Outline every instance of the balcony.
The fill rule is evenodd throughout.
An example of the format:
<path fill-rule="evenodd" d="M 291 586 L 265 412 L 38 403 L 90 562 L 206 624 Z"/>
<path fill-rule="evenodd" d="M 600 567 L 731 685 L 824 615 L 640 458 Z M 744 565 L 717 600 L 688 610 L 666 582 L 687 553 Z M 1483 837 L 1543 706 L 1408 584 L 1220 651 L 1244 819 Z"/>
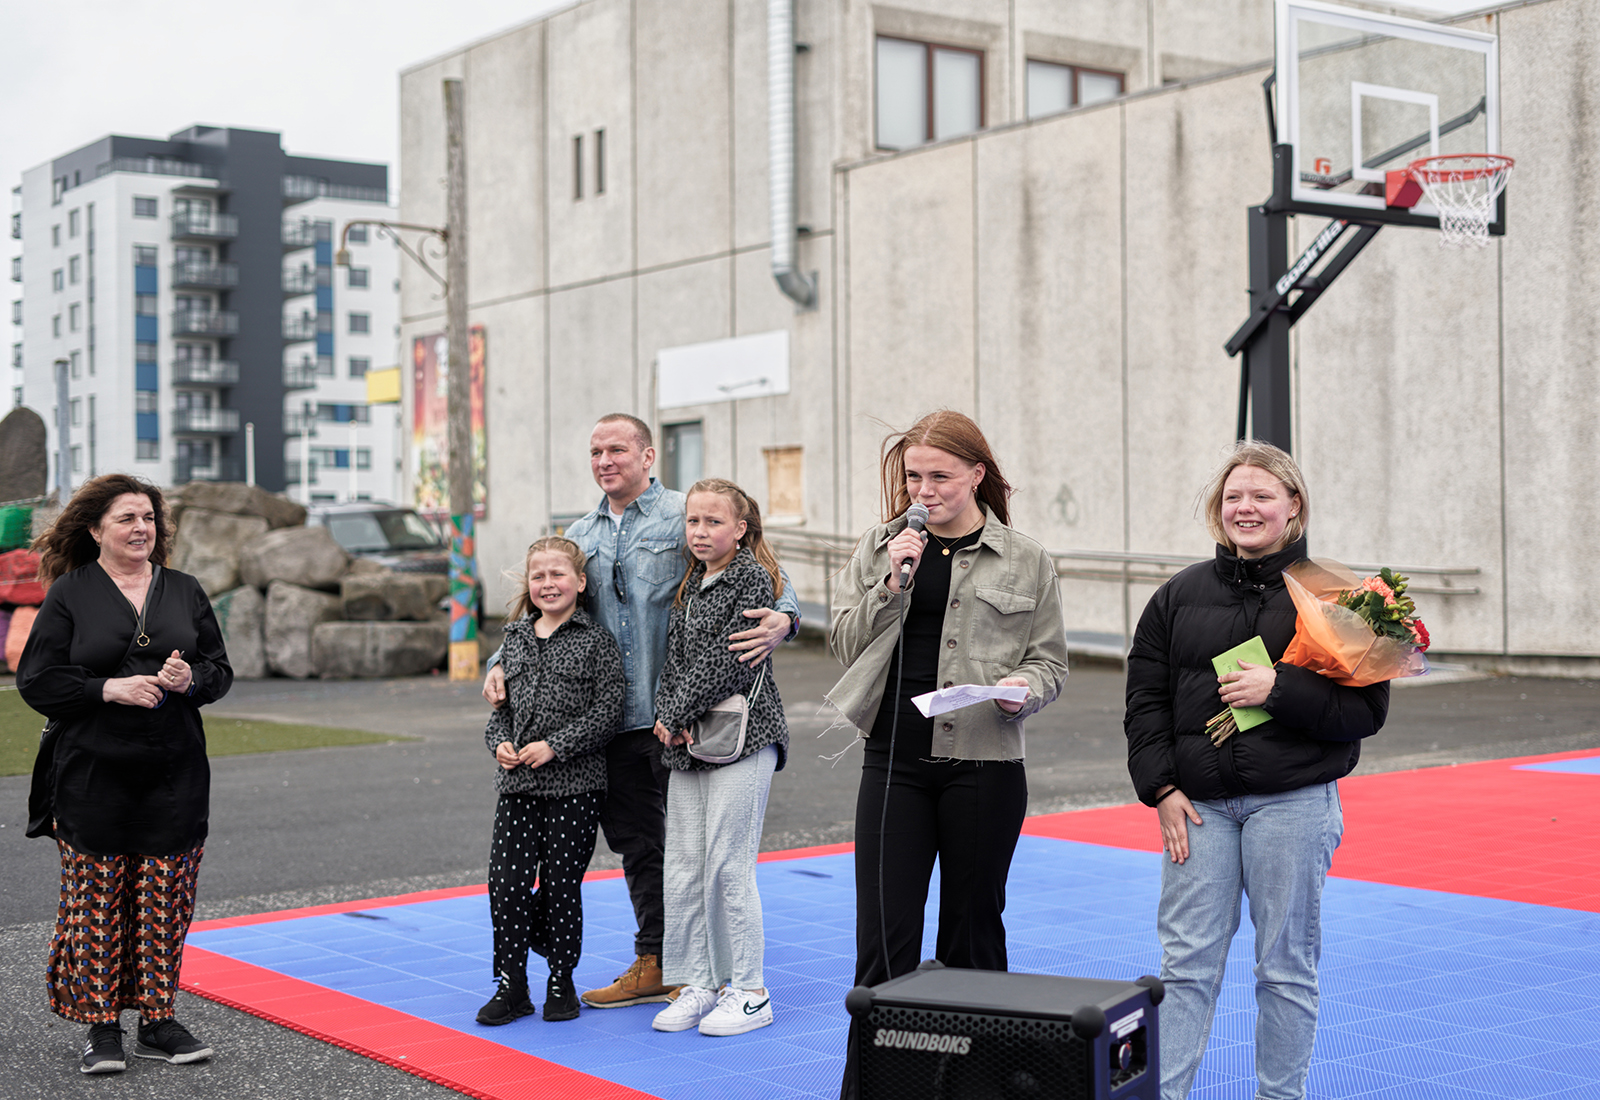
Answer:
<path fill-rule="evenodd" d="M 284 251 L 288 251 L 312 247 L 316 242 L 316 229 L 314 223 L 307 221 L 296 223 L 284 223 L 282 230 L 282 243 Z"/>
<path fill-rule="evenodd" d="M 387 189 L 355 185 L 331 183 L 325 180 L 307 176 L 285 176 L 282 183 L 283 204 L 287 206 L 306 201 L 320 196 L 338 199 L 382 203 L 388 203 Z"/>
<path fill-rule="evenodd" d="M 284 386 L 286 390 L 298 390 L 315 389 L 319 373 L 317 361 L 305 356 L 297 363 L 286 363 L 284 367 Z"/>
<path fill-rule="evenodd" d="M 314 294 L 317 287 L 317 280 L 315 268 L 303 267 L 298 270 L 285 269 L 282 274 L 282 289 L 285 297 Z"/>
<path fill-rule="evenodd" d="M 171 239 L 231 240 L 238 236 L 238 216 L 230 214 L 212 213 L 208 211 L 187 210 L 173 214 L 171 220 Z"/>
<path fill-rule="evenodd" d="M 231 386 L 237 384 L 240 374 L 238 362 L 228 360 L 191 359 L 180 359 L 171 363 L 171 380 L 174 384 L 185 385 Z"/>
<path fill-rule="evenodd" d="M 22 259 L 20 256 L 12 257 L 11 272 L 11 280 L 20 283 L 22 280 Z"/>
<path fill-rule="evenodd" d="M 21 212 L 11 214 L 11 237 L 14 239 L 21 239 L 22 235 L 22 227 Z"/>
<path fill-rule="evenodd" d="M 313 177 L 297 176 L 285 176 L 282 180 L 282 195 L 285 206 L 309 200 L 318 197 L 320 181 Z"/>
<path fill-rule="evenodd" d="M 288 342 L 311 341 L 316 339 L 317 331 L 316 319 L 314 315 L 304 314 L 299 317 L 285 317 L 283 321 L 283 339 Z"/>
<path fill-rule="evenodd" d="M 299 435 L 308 433 L 315 435 L 317 422 L 317 415 L 314 409 L 310 411 L 285 411 L 283 421 L 283 430 L 286 435 Z"/>
<path fill-rule="evenodd" d="M 177 310 L 172 315 L 173 335 L 228 337 L 237 335 L 239 328 L 239 315 L 232 311 L 221 311 Z"/>
<path fill-rule="evenodd" d="M 301 463 L 297 460 L 291 460 L 285 463 L 285 482 L 290 485 L 297 485 L 301 483 Z M 319 464 L 313 460 L 307 463 L 308 470 L 306 480 L 312 485 L 319 484 L 318 469 Z"/>
<path fill-rule="evenodd" d="M 172 432 L 182 434 L 228 434 L 237 432 L 239 428 L 239 410 L 230 408 L 177 408 L 172 411 Z"/>
<path fill-rule="evenodd" d="M 208 462 L 180 456 L 174 459 L 174 485 L 181 485 L 194 480 L 233 481 L 242 480 L 237 459 L 229 457 L 214 457 Z"/>
<path fill-rule="evenodd" d="M 202 260 L 184 260 L 173 263 L 171 267 L 171 285 L 175 288 L 232 289 L 238 285 L 239 274 L 238 265 L 234 263 L 213 262 Z"/>

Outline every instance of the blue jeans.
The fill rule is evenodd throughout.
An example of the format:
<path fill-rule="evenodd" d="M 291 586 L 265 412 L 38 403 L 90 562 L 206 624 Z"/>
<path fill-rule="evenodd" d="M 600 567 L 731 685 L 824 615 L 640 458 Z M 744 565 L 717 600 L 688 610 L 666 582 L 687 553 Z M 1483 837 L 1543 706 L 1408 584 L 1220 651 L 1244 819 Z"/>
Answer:
<path fill-rule="evenodd" d="M 1250 916 L 1256 932 L 1256 1100 L 1298 1100 L 1303 1097 L 1312 1052 L 1318 1008 L 1317 968 L 1321 949 L 1320 904 L 1323 885 L 1343 829 L 1342 812 L 1335 782 L 1276 794 L 1194 802 L 1203 825 L 1187 822 L 1190 856 L 1181 866 L 1164 856 L 1158 930 L 1163 949 L 1161 976 L 1167 992 L 1160 1010 L 1161 1100 L 1185 1100 L 1206 1048 L 1231 940 L 1239 927 L 1241 890 L 1249 899 Z"/>

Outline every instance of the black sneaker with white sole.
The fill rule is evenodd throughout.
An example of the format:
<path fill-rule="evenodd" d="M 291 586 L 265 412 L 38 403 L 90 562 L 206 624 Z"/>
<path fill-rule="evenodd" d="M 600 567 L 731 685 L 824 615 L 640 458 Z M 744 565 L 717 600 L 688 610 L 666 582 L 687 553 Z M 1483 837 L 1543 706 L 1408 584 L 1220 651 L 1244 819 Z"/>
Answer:
<path fill-rule="evenodd" d="M 123 1044 L 123 1031 L 117 1022 L 92 1025 L 88 1034 L 79 1071 L 84 1074 L 102 1074 L 122 1072 L 127 1068 Z"/>
<path fill-rule="evenodd" d="M 136 1057 L 161 1060 L 171 1064 L 184 1064 L 202 1061 L 213 1056 L 212 1048 L 197 1039 L 181 1024 L 174 1019 L 164 1019 L 148 1024 L 141 1022 L 138 1029 L 134 1053 Z"/>

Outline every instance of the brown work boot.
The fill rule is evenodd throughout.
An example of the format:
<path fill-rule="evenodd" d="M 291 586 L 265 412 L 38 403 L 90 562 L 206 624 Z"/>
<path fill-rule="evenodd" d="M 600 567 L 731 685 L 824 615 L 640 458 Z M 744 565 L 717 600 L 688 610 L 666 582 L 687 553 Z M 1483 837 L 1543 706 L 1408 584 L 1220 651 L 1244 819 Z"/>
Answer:
<path fill-rule="evenodd" d="M 581 999 L 585 1006 L 598 1009 L 605 1009 L 667 1001 L 679 987 L 662 984 L 663 975 L 657 955 L 640 955 L 623 975 L 618 976 L 611 985 L 583 993 Z"/>

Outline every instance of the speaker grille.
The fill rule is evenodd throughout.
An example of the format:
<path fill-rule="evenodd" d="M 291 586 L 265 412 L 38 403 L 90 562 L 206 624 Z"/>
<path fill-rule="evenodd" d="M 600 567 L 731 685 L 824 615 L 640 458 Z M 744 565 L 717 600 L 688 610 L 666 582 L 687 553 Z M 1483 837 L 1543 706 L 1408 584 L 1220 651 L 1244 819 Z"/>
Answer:
<path fill-rule="evenodd" d="M 902 1008 L 878 1005 L 869 1014 L 862 1032 L 860 1052 L 862 1100 L 1093 1100 L 1089 1045 L 1072 1033 L 1063 1021 L 973 1013 Z"/>

